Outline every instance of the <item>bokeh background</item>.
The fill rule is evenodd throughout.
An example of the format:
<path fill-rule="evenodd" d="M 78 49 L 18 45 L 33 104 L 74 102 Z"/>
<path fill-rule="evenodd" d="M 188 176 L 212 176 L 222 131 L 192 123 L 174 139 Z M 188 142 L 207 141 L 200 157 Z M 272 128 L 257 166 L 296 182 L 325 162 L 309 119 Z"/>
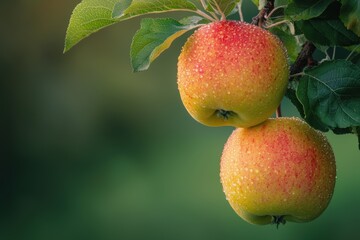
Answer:
<path fill-rule="evenodd" d="M 338 169 L 337 185 L 333 199 L 327 210 L 317 219 L 311 223 L 301 224 L 288 223 L 277 230 L 275 226 L 253 226 L 243 221 L 234 213 L 225 199 L 219 180 L 219 161 L 224 143 L 233 128 L 208 128 L 194 121 L 187 113 L 181 103 L 176 84 L 176 60 L 187 35 L 177 40 L 171 48 L 152 64 L 149 71 L 133 74 L 129 62 L 129 49 L 132 37 L 139 26 L 139 18 L 114 25 L 86 39 L 66 54 L 62 53 L 65 33 L 70 15 L 79 0 L 1 0 L 0 7 L 1 132 L 2 144 L 0 171 L 0 239 L 49 240 L 58 240 L 173 239 L 278 239 L 360 239 L 360 152 L 357 148 L 357 139 L 350 135 L 338 136 L 327 134 L 336 154 Z M 257 13 L 248 0 L 243 9 L 248 20 Z M 285 101 L 283 109 L 284 115 L 290 116 L 297 115 L 295 108 Z"/>

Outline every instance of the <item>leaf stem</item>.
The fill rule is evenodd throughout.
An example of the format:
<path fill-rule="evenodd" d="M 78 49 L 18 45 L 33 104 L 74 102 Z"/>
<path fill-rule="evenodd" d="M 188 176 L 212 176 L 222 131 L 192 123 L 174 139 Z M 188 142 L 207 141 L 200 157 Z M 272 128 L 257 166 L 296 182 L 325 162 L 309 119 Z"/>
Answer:
<path fill-rule="evenodd" d="M 242 4 L 243 0 L 240 0 L 238 4 L 237 5 L 240 19 L 240 21 L 242 21 L 243 23 L 244 19 L 244 18 L 242 10 Z"/>
<path fill-rule="evenodd" d="M 219 20 L 216 14 L 212 12 L 210 12 L 208 11 L 213 18 L 215 20 L 210 20 L 212 21 L 219 21 Z M 205 11 L 207 11 L 207 6 L 205 0 L 200 0 L 202 6 Z M 204 12 L 203 12 L 204 14 L 206 13 Z M 209 20 L 211 19 L 207 19 Z"/>
<path fill-rule="evenodd" d="M 200 0 L 201 3 L 203 8 L 206 10 L 207 6 L 206 5 L 205 0 Z"/>
<path fill-rule="evenodd" d="M 264 27 L 268 29 L 282 24 L 286 24 L 287 25 L 289 29 L 291 34 L 294 35 L 295 35 L 295 29 L 294 25 L 291 21 L 287 20 L 283 20 L 276 22 L 272 24 L 266 26 Z"/>
<path fill-rule="evenodd" d="M 355 50 L 357 50 L 360 46 L 360 44 L 356 46 L 350 53 L 347 57 L 346 60 L 348 61 L 353 54 L 354 54 Z"/>
<path fill-rule="evenodd" d="M 305 73 L 303 72 L 298 72 L 300 73 L 296 73 L 289 76 L 291 78 L 292 78 L 305 75 Z"/>
<path fill-rule="evenodd" d="M 331 60 L 331 58 L 328 53 L 327 50 L 329 49 L 326 49 L 324 53 L 325 53 L 325 62 L 327 60 Z"/>
<path fill-rule="evenodd" d="M 269 13 L 264 16 L 265 19 L 269 19 L 276 11 L 282 8 L 286 8 L 286 5 L 282 5 L 280 6 L 279 6 L 271 10 Z"/>
<path fill-rule="evenodd" d="M 215 19 L 217 20 L 215 21 L 219 21 L 220 20 L 217 15 L 213 12 L 209 12 L 211 16 Z"/>
<path fill-rule="evenodd" d="M 285 23 L 288 24 L 289 22 L 289 20 L 284 20 L 277 22 L 269 25 L 265 27 L 267 28 L 271 28 Z"/>
<path fill-rule="evenodd" d="M 202 11 L 198 9 L 195 11 L 191 10 L 191 12 L 194 12 L 203 17 L 206 19 L 207 19 L 213 22 L 217 20 L 212 17 L 208 15 Z"/>
<path fill-rule="evenodd" d="M 334 45 L 333 50 L 332 60 L 334 60 L 336 55 L 336 45 L 335 47 Z"/>
<path fill-rule="evenodd" d="M 221 16 L 221 20 L 224 21 L 222 20 L 226 20 L 226 17 L 224 13 L 221 9 L 217 2 L 218 1 L 212 1 L 214 2 L 218 12 Z"/>

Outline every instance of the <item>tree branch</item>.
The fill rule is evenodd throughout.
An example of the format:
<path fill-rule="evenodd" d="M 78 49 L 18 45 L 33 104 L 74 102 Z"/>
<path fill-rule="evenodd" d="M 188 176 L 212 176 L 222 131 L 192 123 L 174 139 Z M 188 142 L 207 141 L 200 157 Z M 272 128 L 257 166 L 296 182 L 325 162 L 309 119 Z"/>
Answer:
<path fill-rule="evenodd" d="M 308 66 L 312 66 L 316 65 L 316 61 L 314 60 L 312 56 L 316 49 L 315 45 L 312 43 L 308 41 L 302 46 L 302 49 L 299 54 L 295 62 L 291 65 L 290 70 L 290 75 L 293 75 L 302 72 L 305 67 Z"/>
<path fill-rule="evenodd" d="M 251 24 L 256 25 L 262 27 L 264 23 L 266 20 L 265 16 L 267 16 L 274 8 L 274 1 L 276 0 L 267 0 L 267 2 L 264 7 L 265 8 L 261 9 L 257 16 L 253 17 Z"/>

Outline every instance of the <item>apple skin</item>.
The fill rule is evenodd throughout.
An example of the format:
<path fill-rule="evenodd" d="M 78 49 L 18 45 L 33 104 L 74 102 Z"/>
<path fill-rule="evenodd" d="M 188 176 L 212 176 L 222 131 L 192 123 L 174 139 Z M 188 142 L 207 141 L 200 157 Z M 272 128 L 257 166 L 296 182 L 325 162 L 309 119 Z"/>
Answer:
<path fill-rule="evenodd" d="M 286 50 L 278 38 L 266 30 L 247 23 L 234 21 L 219 21 L 202 26 L 191 35 L 183 47 L 178 59 L 178 87 L 183 104 L 192 117 L 199 122 L 208 126 L 224 126 L 247 127 L 256 125 L 264 121 L 274 113 L 282 100 L 288 83 L 289 73 L 289 68 Z"/>
<path fill-rule="evenodd" d="M 249 223 L 256 224 L 284 223 L 285 221 L 300 222 L 310 221 L 318 217 L 327 207 L 332 197 L 336 179 L 336 167 L 334 154 L 330 145 L 322 133 L 312 128 L 308 124 L 297 118 L 277 118 L 268 120 L 262 124 L 246 129 L 239 128 L 233 131 L 225 145 L 221 159 L 220 170 L 220 177 L 224 192 L 228 201 L 237 214 Z"/>

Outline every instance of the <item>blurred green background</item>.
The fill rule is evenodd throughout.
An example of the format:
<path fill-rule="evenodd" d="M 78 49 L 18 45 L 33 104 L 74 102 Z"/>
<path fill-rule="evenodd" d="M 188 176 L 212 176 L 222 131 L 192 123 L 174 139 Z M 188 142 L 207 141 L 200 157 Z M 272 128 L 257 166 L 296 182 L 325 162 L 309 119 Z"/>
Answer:
<path fill-rule="evenodd" d="M 360 153 L 355 136 L 336 136 L 327 133 L 336 155 L 338 167 L 338 178 L 334 196 L 327 210 L 317 219 L 311 223 L 301 224 L 288 223 L 277 230 L 275 226 L 254 226 L 243 221 L 234 213 L 225 199 L 219 180 L 219 161 L 223 145 L 231 132 L 232 128 L 208 128 L 197 123 L 187 114 L 180 100 L 176 83 L 176 61 L 182 45 L 188 35 L 177 40 L 171 48 L 152 64 L 149 71 L 133 74 L 129 62 L 129 49 L 132 37 L 139 26 L 139 18 L 117 24 L 86 39 L 66 54 L 62 53 L 65 33 L 70 15 L 79 0 L 19 0 L 9 1 L 3 0 L 0 4 L 0 20 L 1 117 L 3 150 L 1 156 L 0 239 L 49 240 L 66 239 L 75 240 L 150 239 L 272 239 L 360 239 Z M 256 9 L 246 2 L 244 10 L 248 20 L 256 14 Z M 283 113 L 289 116 L 296 115 L 295 108 L 285 101 Z"/>

